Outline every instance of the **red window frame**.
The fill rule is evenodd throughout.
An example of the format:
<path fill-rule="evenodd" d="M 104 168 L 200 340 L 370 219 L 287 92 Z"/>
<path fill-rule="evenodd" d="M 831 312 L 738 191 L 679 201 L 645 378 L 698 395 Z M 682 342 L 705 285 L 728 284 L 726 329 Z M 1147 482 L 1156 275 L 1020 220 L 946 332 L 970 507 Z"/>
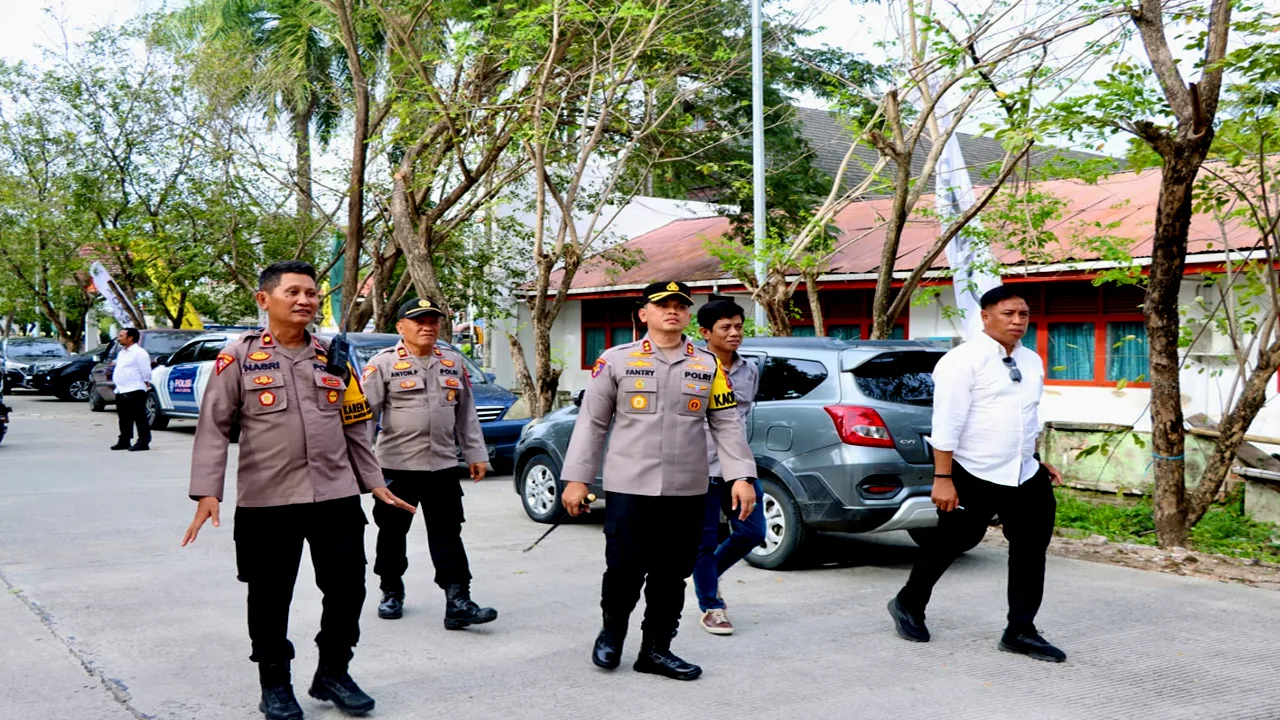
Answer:
<path fill-rule="evenodd" d="M 1113 387 L 1119 382 L 1106 379 L 1108 341 L 1107 336 L 1107 324 L 1115 322 L 1144 322 L 1144 316 L 1140 307 L 1142 291 L 1136 286 L 1119 286 L 1112 284 L 1094 286 L 1089 281 L 1073 281 L 1059 282 L 1017 283 L 1016 288 L 1027 299 L 1031 309 L 1030 322 L 1036 325 L 1036 352 L 1041 358 L 1046 385 L 1088 387 Z M 1050 379 L 1049 356 L 1049 323 L 1093 323 L 1094 337 L 1093 380 L 1070 380 Z M 1150 388 L 1149 377 L 1142 382 L 1130 381 L 1125 387 Z M 1067 309 L 1055 312 L 1054 306 Z"/>
<path fill-rule="evenodd" d="M 824 318 L 824 325 L 829 337 L 832 328 L 855 325 L 860 326 L 860 339 L 869 340 L 873 323 L 871 307 L 875 291 L 874 287 L 850 289 L 820 289 L 818 295 Z M 792 321 L 792 327 L 814 327 L 814 321 L 806 295 L 796 295 L 795 304 L 801 315 Z M 895 319 L 894 326 L 903 328 L 903 339 L 910 339 L 909 311 Z"/>
<path fill-rule="evenodd" d="M 613 347 L 612 338 L 614 329 L 626 329 L 632 331 L 632 340 L 636 340 L 636 325 L 633 320 L 639 296 L 633 297 L 582 300 L 580 310 L 580 369 L 591 370 L 597 357 L 588 357 L 587 344 L 587 330 L 592 329 L 603 329 L 605 338 L 604 350 Z M 589 317 L 605 319 L 586 319 Z"/>

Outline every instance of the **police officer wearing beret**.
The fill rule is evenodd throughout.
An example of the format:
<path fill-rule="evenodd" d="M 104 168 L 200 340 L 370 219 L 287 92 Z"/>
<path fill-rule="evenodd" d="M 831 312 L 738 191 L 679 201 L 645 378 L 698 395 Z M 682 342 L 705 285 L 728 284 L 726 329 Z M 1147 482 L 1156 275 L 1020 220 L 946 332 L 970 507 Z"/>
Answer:
<path fill-rule="evenodd" d="M 703 670 L 670 652 L 684 602 L 684 582 L 692 572 L 698 548 L 708 480 L 707 425 L 720 458 L 724 477 L 730 480 L 735 507 L 754 502 L 756 467 L 737 412 L 732 388 L 714 353 L 694 346 L 681 332 L 690 323 L 692 299 L 686 284 L 663 281 L 647 286 L 639 317 L 649 330 L 643 340 L 609 348 L 595 363 L 568 448 L 564 464 L 562 500 L 571 516 L 590 510 L 584 503 L 602 456 L 606 509 L 606 569 L 602 585 L 603 626 L 594 645 L 592 662 L 605 669 L 617 668 L 630 617 L 644 587 L 646 603 L 641 650 L 633 669 L 681 680 L 694 680 Z M 603 444 L 612 427 L 607 454 Z"/>
<path fill-rule="evenodd" d="M 347 669 L 359 637 L 359 618 L 365 596 L 364 514 L 359 495 L 371 491 L 380 503 L 415 511 L 388 490 L 368 442 L 370 410 L 355 373 L 334 374 L 328 370 L 328 345 L 306 332 L 319 307 L 314 267 L 301 261 L 289 261 L 272 264 L 260 274 L 256 302 L 269 315 L 268 327 L 244 333 L 217 356 L 203 399 L 195 435 L 189 494 L 199 504 L 181 545 L 194 542 L 201 527 L 210 519 L 218 527 L 231 427 L 238 421 L 240 432 L 234 536 L 238 579 L 248 585 L 247 614 L 253 661 L 258 663 L 262 692 L 259 708 L 269 720 L 298 720 L 304 716 L 291 687 L 290 664 L 295 651 L 287 636 L 290 605 L 305 541 L 309 545 L 317 584 L 323 594 L 323 609 L 317 641 L 320 659 L 309 693 L 316 698 L 330 701 L 347 714 L 366 714 L 376 703 L 354 683 Z"/>
<path fill-rule="evenodd" d="M 437 343 L 443 312 L 428 299 L 406 301 L 398 310 L 396 327 L 402 341 L 376 354 L 362 372 L 362 379 L 379 431 L 376 452 L 388 485 L 409 505 L 430 504 L 430 511 L 423 513 L 437 583 L 446 593 L 444 625 L 448 629 L 459 629 L 496 620 L 496 610 L 478 606 L 470 597 L 471 573 L 460 533 L 464 518 L 457 464 L 458 445 L 474 482 L 484 479 L 488 455 L 463 359 L 455 350 L 441 348 Z M 414 515 L 392 506 L 376 506 L 373 513 L 378 532 L 375 573 L 381 577 L 382 600 L 377 614 L 385 620 L 402 617 L 405 589 L 402 577 L 407 568 L 406 539 Z"/>

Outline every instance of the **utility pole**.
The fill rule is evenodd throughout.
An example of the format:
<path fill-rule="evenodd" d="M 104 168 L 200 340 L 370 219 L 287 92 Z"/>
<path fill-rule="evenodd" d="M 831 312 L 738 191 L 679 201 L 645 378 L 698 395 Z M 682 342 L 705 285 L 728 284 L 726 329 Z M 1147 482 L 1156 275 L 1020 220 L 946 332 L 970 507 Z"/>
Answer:
<path fill-rule="evenodd" d="M 752 0 L 752 92 L 753 104 L 752 113 L 753 133 L 753 192 L 754 200 L 753 219 L 754 241 L 754 267 L 757 289 L 763 286 L 765 271 L 763 253 L 767 229 L 767 214 L 765 196 L 765 164 L 763 106 L 764 105 L 762 47 L 762 0 Z M 754 321 L 758 330 L 767 326 L 765 310 L 758 297 L 754 303 Z"/>

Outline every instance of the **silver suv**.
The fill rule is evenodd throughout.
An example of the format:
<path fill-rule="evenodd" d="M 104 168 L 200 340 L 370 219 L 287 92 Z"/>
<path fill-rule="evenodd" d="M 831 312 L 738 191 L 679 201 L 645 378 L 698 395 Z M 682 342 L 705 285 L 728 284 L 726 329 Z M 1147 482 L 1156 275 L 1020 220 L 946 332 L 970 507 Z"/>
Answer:
<path fill-rule="evenodd" d="M 936 525 L 937 513 L 930 499 L 933 465 L 927 440 L 930 430 L 933 387 L 931 371 L 947 349 L 935 343 L 912 341 L 845 341 L 829 338 L 792 338 L 749 338 L 739 352 L 760 366 L 760 386 L 749 421 L 749 438 L 764 491 L 766 541 L 746 559 L 756 567 L 779 568 L 791 563 L 815 531 L 861 533 L 907 530 L 919 544 Z M 526 426 L 516 450 L 514 485 L 530 518 L 545 523 L 562 519 L 559 473 L 578 407 L 570 405 Z M 593 489 L 599 493 L 599 477 Z"/>

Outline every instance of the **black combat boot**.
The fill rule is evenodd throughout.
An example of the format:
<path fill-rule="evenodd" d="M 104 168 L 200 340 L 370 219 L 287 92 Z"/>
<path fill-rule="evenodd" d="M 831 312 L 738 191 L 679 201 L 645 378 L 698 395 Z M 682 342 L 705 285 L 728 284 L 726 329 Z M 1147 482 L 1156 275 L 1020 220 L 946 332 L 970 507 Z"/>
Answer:
<path fill-rule="evenodd" d="M 469 586 L 464 584 L 452 584 L 445 587 L 446 597 L 446 611 L 444 621 L 444 628 L 451 630 L 456 630 L 465 628 L 471 625 L 476 625 L 491 622 L 496 619 L 498 614 L 494 608 L 482 608 L 472 601 L 469 592 Z"/>
<path fill-rule="evenodd" d="M 701 667 L 688 662 L 675 655 L 670 649 L 671 638 L 659 639 L 646 636 L 643 640 L 639 656 L 633 667 L 638 672 L 655 674 L 678 680 L 689 681 L 698 678 L 702 673 Z"/>
<path fill-rule="evenodd" d="M 309 693 L 313 698 L 331 702 L 344 714 L 358 716 L 364 715 L 374 709 L 375 700 L 361 690 L 348 673 L 346 663 L 334 663 L 328 664 L 322 660 L 315 674 Z"/>
<path fill-rule="evenodd" d="M 304 715 L 297 701 L 291 684 L 290 665 L 286 663 L 259 663 L 259 670 L 262 693 L 259 709 L 268 720 L 301 720 Z"/>
<path fill-rule="evenodd" d="M 404 596 L 404 592 L 384 592 L 382 598 L 381 602 L 378 607 L 378 617 L 384 619 L 398 619 L 402 617 Z"/>
<path fill-rule="evenodd" d="M 603 626 L 594 644 L 592 660 L 596 666 L 609 670 L 616 669 L 620 664 L 621 654 L 628 627 L 625 621 L 620 622 L 606 614 L 603 620 Z"/>

